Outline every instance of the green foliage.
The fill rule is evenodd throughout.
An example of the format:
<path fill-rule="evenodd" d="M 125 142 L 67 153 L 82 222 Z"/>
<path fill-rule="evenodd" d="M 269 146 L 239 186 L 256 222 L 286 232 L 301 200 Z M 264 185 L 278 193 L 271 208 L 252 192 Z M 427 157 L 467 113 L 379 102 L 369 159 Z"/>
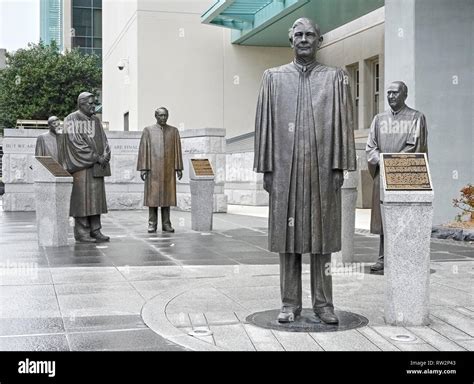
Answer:
<path fill-rule="evenodd" d="M 68 51 L 62 55 L 54 41 L 51 45 L 40 44 L 29 44 L 27 49 L 20 49 L 13 53 L 7 53 L 7 67 L 0 71 L 0 128 L 14 128 L 18 119 L 47 120 L 49 116 L 55 115 L 62 119 L 70 113 L 76 110 L 77 96 L 84 91 L 95 93 L 101 88 L 101 74 L 100 57 L 84 54 L 78 50 Z"/>

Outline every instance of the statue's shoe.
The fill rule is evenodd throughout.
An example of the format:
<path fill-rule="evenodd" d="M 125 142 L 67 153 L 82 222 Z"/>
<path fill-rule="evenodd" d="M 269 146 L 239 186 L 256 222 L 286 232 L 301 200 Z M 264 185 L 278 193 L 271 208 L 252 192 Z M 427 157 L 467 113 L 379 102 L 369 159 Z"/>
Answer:
<path fill-rule="evenodd" d="M 171 225 L 166 224 L 162 226 L 162 231 L 172 233 L 176 232 L 175 231 L 172 227 Z"/>
<path fill-rule="evenodd" d="M 98 242 L 106 242 L 110 241 L 110 237 L 102 234 L 100 231 L 95 231 L 97 232 L 91 233 L 91 237 L 95 239 Z"/>
<path fill-rule="evenodd" d="M 379 260 L 378 262 L 371 266 L 370 268 L 371 272 L 382 272 L 384 269 L 384 263 L 381 263 Z"/>
<path fill-rule="evenodd" d="M 276 320 L 280 323 L 290 323 L 295 321 L 296 317 L 300 315 L 301 311 L 295 310 L 297 311 L 292 310 L 292 309 L 287 307 L 283 307 Z"/>
<path fill-rule="evenodd" d="M 152 225 L 151 224 L 148 228 L 148 233 L 155 233 L 157 231 L 157 227 Z"/>
<path fill-rule="evenodd" d="M 317 316 L 326 324 L 337 324 L 340 322 L 339 321 L 332 308 L 328 307 L 322 309 L 314 311 Z"/>
<path fill-rule="evenodd" d="M 97 242 L 96 239 L 90 236 L 78 236 L 74 238 L 77 243 L 95 243 Z"/>

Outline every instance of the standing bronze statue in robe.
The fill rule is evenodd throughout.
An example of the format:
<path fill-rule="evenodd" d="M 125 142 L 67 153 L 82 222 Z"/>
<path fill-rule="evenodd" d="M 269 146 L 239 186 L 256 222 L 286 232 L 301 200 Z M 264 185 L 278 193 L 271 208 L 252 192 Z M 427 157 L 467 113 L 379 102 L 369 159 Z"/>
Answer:
<path fill-rule="evenodd" d="M 60 163 L 62 162 L 59 158 L 58 145 L 59 143 L 58 136 L 61 132 L 61 124 L 59 118 L 55 116 L 51 116 L 48 120 L 49 131 L 38 136 L 36 143 L 35 156 L 47 156 L 51 157 Z"/>
<path fill-rule="evenodd" d="M 174 232 L 170 219 L 170 206 L 176 206 L 176 174 L 181 181 L 183 166 L 180 137 L 178 129 L 167 124 L 169 114 L 167 108 L 161 107 L 155 111 L 156 124 L 144 128 L 141 138 L 138 157 L 137 170 L 141 172 L 141 177 L 145 182 L 144 205 L 149 207 L 149 218 L 148 233 L 156 232 L 158 219 L 158 207 L 161 207 L 162 226 L 162 230 L 166 232 Z"/>
<path fill-rule="evenodd" d="M 73 177 L 73 186 L 70 205 L 70 214 L 75 220 L 74 235 L 77 242 L 101 242 L 110 241 L 109 237 L 102 234 L 101 229 L 101 214 L 107 213 L 107 207 L 104 180 L 104 176 L 110 176 L 110 163 L 111 153 L 106 136 L 100 121 L 95 115 L 95 99 L 93 94 L 84 91 L 78 98 L 78 110 L 67 116 L 64 121 L 64 165 L 66 169 Z"/>
<path fill-rule="evenodd" d="M 292 63 L 265 71 L 258 101 L 256 120 L 254 170 L 264 174 L 264 189 L 269 192 L 270 201 L 269 218 L 269 250 L 280 254 L 280 278 L 282 306 L 278 322 L 292 322 L 302 311 L 302 294 L 301 271 L 302 254 L 310 252 L 312 306 L 315 313 L 325 323 L 332 324 L 339 323 L 334 311 L 332 296 L 332 278 L 330 273 L 331 253 L 341 250 L 341 187 L 343 183 L 343 170 L 356 170 L 356 159 L 353 129 L 351 93 L 348 85 L 347 76 L 343 70 L 322 65 L 314 59 L 322 40 L 319 28 L 312 20 L 304 18 L 296 21 L 290 30 L 290 41 L 296 57 Z"/>
<path fill-rule="evenodd" d="M 375 116 L 372 122 L 366 147 L 366 151 L 369 171 L 374 179 L 373 190 L 370 233 L 380 234 L 379 257 L 377 263 L 371 266 L 371 271 L 376 272 L 382 272 L 384 269 L 384 239 L 381 214 L 380 201 L 380 184 L 379 167 L 380 153 L 428 153 L 427 134 L 427 126 L 425 116 L 419 111 L 409 108 L 405 103 L 408 93 L 408 89 L 405 83 L 398 81 L 391 83 L 387 91 L 387 97 L 390 109 Z"/>

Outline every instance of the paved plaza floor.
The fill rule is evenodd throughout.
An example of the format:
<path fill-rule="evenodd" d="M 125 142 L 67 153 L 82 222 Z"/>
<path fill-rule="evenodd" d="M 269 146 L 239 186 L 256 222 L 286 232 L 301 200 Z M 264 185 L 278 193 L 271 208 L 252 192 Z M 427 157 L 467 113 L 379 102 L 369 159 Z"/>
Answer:
<path fill-rule="evenodd" d="M 431 243 L 431 325 L 424 327 L 394 327 L 385 325 L 383 316 L 384 276 L 369 274 L 369 265 L 378 257 L 378 238 L 359 228 L 355 237 L 355 257 L 358 262 L 349 266 L 338 263 L 338 254 L 333 256 L 334 303 L 337 310 L 353 312 L 369 319 L 366 326 L 346 331 L 321 333 L 309 332 L 292 333 L 256 327 L 246 321 L 247 316 L 258 311 L 278 309 L 280 304 L 278 255 L 267 252 L 267 218 L 237 214 L 214 214 L 214 231 L 207 233 L 192 232 L 189 212 L 171 211 L 176 234 L 147 234 L 147 211 L 115 211 L 103 216 L 103 232 L 111 237 L 111 242 L 103 244 L 74 244 L 70 227 L 70 246 L 58 248 L 39 248 L 37 244 L 35 213 L 0 213 L 0 350 L 207 350 L 269 350 L 273 351 L 292 350 L 325 351 L 341 350 L 372 351 L 474 350 L 474 314 L 473 285 L 474 245 L 438 240 Z M 305 307 L 310 308 L 308 257 L 303 272 L 303 298 Z M 397 341 L 392 338 L 399 335 L 406 336 L 410 341 Z"/>

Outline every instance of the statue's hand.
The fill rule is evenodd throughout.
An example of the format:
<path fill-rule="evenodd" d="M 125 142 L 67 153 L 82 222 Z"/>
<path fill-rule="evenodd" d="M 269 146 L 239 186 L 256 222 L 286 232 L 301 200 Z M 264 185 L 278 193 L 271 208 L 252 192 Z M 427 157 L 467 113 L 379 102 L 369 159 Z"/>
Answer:
<path fill-rule="evenodd" d="M 336 191 L 340 189 L 342 186 L 344 182 L 344 171 L 342 170 L 334 170 L 334 186 Z"/>
<path fill-rule="evenodd" d="M 181 180 L 183 175 L 181 170 L 177 170 L 176 173 L 179 181 L 180 180 Z"/>
<path fill-rule="evenodd" d="M 149 177 L 148 176 L 149 171 L 145 170 L 146 171 L 141 171 L 140 174 L 140 176 L 143 181 L 147 181 L 145 180 Z"/>
<path fill-rule="evenodd" d="M 97 162 L 99 163 L 102 168 L 105 168 L 108 162 L 107 161 L 103 155 L 100 155 Z"/>
<path fill-rule="evenodd" d="M 264 175 L 263 186 L 264 190 L 268 192 L 269 194 L 271 191 L 273 179 L 273 175 L 272 172 L 265 172 Z"/>

